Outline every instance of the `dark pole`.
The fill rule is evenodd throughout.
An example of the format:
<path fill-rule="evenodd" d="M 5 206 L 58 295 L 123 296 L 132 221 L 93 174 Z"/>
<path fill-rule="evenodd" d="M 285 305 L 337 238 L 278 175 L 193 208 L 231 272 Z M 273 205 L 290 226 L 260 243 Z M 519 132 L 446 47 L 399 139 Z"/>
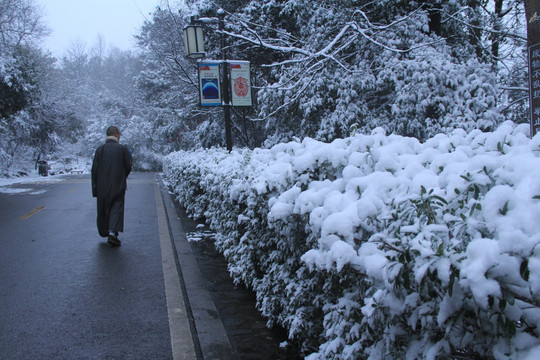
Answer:
<path fill-rule="evenodd" d="M 529 82 L 529 89 L 530 101 L 529 103 L 531 118 L 530 122 L 531 126 L 531 137 L 535 135 L 540 129 L 540 3 L 536 0 L 525 0 L 526 19 L 528 38 Z"/>
<path fill-rule="evenodd" d="M 222 57 L 223 61 L 223 79 L 222 83 L 223 99 L 223 106 L 225 122 L 225 131 L 226 145 L 228 152 L 232 152 L 231 126 L 230 103 L 230 96 L 229 73 L 229 64 L 227 61 L 227 54 L 224 34 L 222 31 L 221 36 Z M 219 30 L 224 31 L 224 15 L 221 15 L 219 21 Z"/>

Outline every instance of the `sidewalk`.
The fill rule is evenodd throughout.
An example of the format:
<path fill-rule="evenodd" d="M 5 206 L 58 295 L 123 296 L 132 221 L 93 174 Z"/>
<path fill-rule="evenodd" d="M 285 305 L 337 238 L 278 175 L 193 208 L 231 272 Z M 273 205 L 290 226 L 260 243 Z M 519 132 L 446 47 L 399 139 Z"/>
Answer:
<path fill-rule="evenodd" d="M 175 207 L 166 187 L 160 177 L 156 174 L 156 180 L 160 195 L 156 192 L 156 201 L 158 208 L 159 228 L 162 244 L 164 273 L 166 274 L 165 267 L 176 267 L 175 271 L 166 271 L 178 276 L 165 276 L 173 356 L 173 360 L 186 359 L 202 359 L 207 360 L 216 359 L 223 360 L 236 359 L 233 349 L 210 293 L 206 286 L 180 220 L 177 215 Z M 178 282 L 182 292 L 176 291 Z M 172 248 L 172 252 L 168 253 L 167 248 Z"/>

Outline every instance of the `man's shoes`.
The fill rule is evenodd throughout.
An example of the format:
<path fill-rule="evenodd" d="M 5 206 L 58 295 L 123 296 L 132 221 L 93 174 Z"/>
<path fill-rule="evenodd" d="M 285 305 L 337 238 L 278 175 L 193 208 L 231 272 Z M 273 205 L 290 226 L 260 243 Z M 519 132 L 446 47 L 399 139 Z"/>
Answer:
<path fill-rule="evenodd" d="M 121 246 L 121 242 L 117 237 L 113 235 L 110 235 L 109 234 L 107 243 L 112 246 L 114 247 Z"/>

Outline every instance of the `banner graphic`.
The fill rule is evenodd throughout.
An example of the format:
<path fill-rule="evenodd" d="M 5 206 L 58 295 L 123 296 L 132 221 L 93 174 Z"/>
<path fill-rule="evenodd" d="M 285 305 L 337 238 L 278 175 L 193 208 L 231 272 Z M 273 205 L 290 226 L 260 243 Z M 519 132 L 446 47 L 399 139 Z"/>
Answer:
<path fill-rule="evenodd" d="M 220 78 L 219 63 L 206 63 L 200 62 L 198 67 L 199 71 L 199 80 L 200 98 L 200 102 L 202 106 L 222 106 L 220 84 Z"/>
<path fill-rule="evenodd" d="M 250 73 L 250 63 L 247 61 L 231 61 L 230 64 L 231 90 L 231 96 L 232 106 L 252 106 L 251 82 Z"/>

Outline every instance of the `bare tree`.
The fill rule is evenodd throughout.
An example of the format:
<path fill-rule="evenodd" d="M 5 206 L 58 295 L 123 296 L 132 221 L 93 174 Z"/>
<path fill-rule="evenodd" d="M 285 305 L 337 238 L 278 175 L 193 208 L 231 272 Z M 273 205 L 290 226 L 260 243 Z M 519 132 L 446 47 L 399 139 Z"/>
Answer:
<path fill-rule="evenodd" d="M 35 5 L 33 0 L 0 0 L 0 48 L 6 51 L 6 48 L 12 48 L 24 44 L 36 45 L 50 32 L 41 20 L 41 9 Z"/>

